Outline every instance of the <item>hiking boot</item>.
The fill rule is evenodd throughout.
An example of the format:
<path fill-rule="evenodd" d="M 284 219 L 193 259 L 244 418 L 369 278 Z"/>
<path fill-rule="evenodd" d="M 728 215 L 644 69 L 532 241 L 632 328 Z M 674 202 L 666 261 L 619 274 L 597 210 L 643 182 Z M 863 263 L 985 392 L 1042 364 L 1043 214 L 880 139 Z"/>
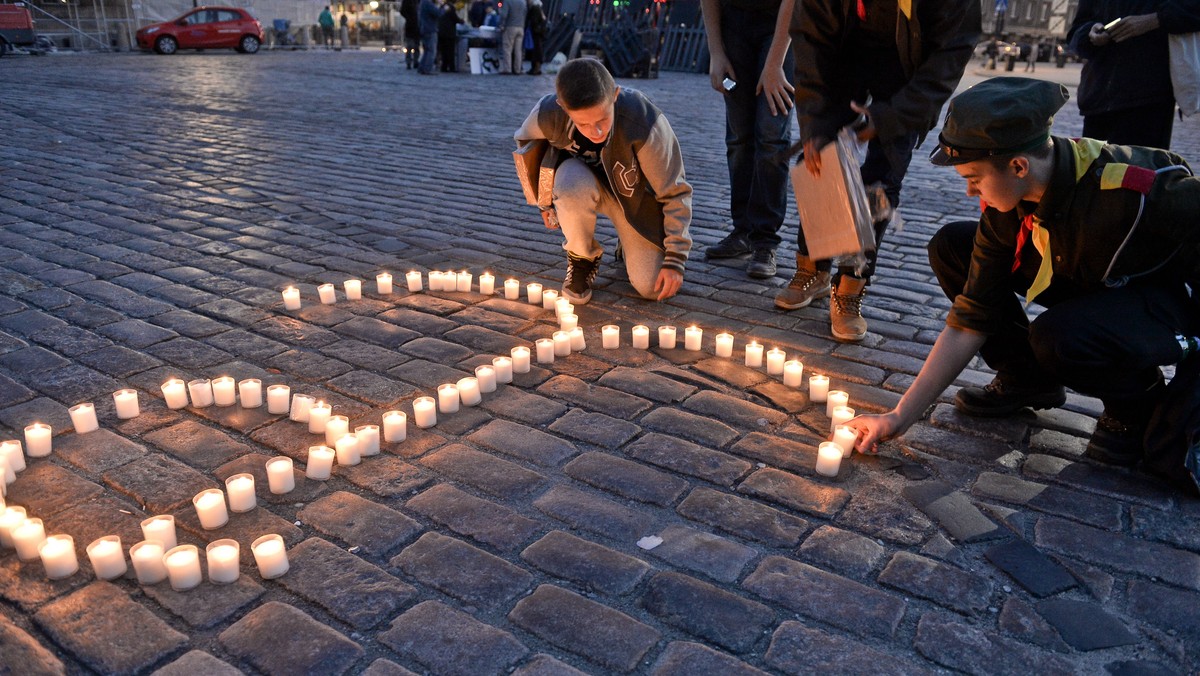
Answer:
<path fill-rule="evenodd" d="M 777 295 L 774 302 L 777 307 L 786 310 L 793 310 L 807 307 L 816 298 L 830 292 L 831 284 L 831 279 L 829 271 L 818 271 L 814 261 L 806 256 L 797 253 L 797 270 L 789 285 Z"/>
<path fill-rule="evenodd" d="M 739 257 L 752 252 L 752 247 L 748 239 L 742 234 L 734 232 L 727 236 L 718 243 L 707 248 L 705 252 L 705 259 L 718 259 Z"/>
<path fill-rule="evenodd" d="M 1011 415 L 1025 408 L 1040 409 L 1054 408 L 1063 405 L 1066 400 L 1065 389 L 1059 385 L 1045 385 L 1030 387 L 1006 384 L 997 376 L 988 385 L 981 387 L 972 386 L 960 389 L 955 398 L 955 406 L 961 413 L 981 417 L 1003 417 Z"/>
<path fill-rule="evenodd" d="M 760 279 L 765 279 L 773 277 L 777 271 L 775 249 L 767 247 L 758 247 L 753 250 L 752 257 L 746 268 L 746 272 L 749 277 Z"/>
<path fill-rule="evenodd" d="M 868 326 L 861 313 L 861 306 L 867 280 L 845 275 L 841 275 L 836 288 L 831 291 L 830 315 L 831 319 L 831 332 L 837 340 L 853 342 L 861 341 L 866 335 Z"/>
<path fill-rule="evenodd" d="M 568 266 L 561 293 L 575 305 L 583 305 L 590 301 L 592 294 L 592 285 L 598 270 L 601 257 L 590 259 L 576 256 L 568 252 Z"/>
<path fill-rule="evenodd" d="M 1098 419 L 1095 430 L 1088 443 L 1085 453 L 1086 457 L 1105 464 L 1127 467 L 1135 466 L 1142 458 L 1144 446 L 1145 424 L 1137 425 L 1123 422 L 1105 412 Z"/>

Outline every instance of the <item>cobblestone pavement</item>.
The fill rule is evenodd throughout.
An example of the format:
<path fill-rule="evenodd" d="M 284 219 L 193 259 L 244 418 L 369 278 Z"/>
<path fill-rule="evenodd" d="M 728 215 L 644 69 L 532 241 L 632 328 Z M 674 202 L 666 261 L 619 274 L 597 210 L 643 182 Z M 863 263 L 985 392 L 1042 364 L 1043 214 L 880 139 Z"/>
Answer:
<path fill-rule="evenodd" d="M 565 267 L 558 240 L 522 202 L 511 168 L 511 132 L 551 78 L 418 77 L 387 54 L 353 53 L 123 55 L 6 59 L 0 65 L 0 438 L 16 438 L 34 420 L 54 425 L 54 453 L 19 473 L 7 500 L 75 538 L 83 571 L 57 582 L 7 548 L 0 552 L 0 656 L 12 673 L 432 673 L 447 674 L 690 673 L 1180 673 L 1200 669 L 1200 504 L 1178 498 L 1139 476 L 1096 466 L 1080 458 L 1099 404 L 1073 395 L 1064 409 L 995 422 L 963 419 L 944 400 L 907 437 L 876 458 L 855 456 L 836 481 L 814 475 L 815 445 L 829 430 L 823 407 L 761 371 L 713 354 L 717 330 L 780 347 L 848 392 L 858 411 L 879 411 L 893 404 L 918 370 L 948 308 L 928 269 L 923 244 L 940 224 L 977 213 L 955 175 L 916 159 L 905 192 L 906 230 L 890 237 L 866 305 L 872 333 L 860 346 L 830 340 L 825 302 L 789 315 L 774 311 L 771 299 L 793 270 L 785 261 L 774 280 L 751 282 L 737 266 L 692 260 L 682 295 L 665 305 L 637 301 L 606 259 L 594 301 L 579 311 L 588 349 L 534 369 L 426 431 L 409 425 L 408 438 L 319 482 L 299 470 L 318 434 L 258 407 L 165 408 L 158 386 L 169 377 L 255 377 L 327 400 L 354 428 L 466 374 L 475 366 L 552 332 L 552 312 L 478 293 L 430 293 L 379 295 L 369 280 L 363 300 L 318 304 L 314 285 L 407 270 L 464 269 L 556 285 Z M 187 591 L 96 579 L 81 548 L 99 535 L 118 533 L 126 547 L 140 540 L 141 518 L 174 513 L 182 543 L 236 538 L 244 551 L 241 580 Z M 695 194 L 697 251 L 720 238 L 727 214 L 721 107 L 702 76 L 664 73 L 658 80 L 631 83 L 660 103 L 680 135 Z M 212 532 L 200 529 L 190 498 L 240 471 L 257 476 L 259 506 Z M 631 349 L 628 330 L 634 323 L 704 327 L 704 350 Z M 247 551 L 252 538 L 278 532 L 290 547 L 291 571 L 276 580 L 261 580 Z M 264 460 L 280 454 L 297 460 L 296 491 L 279 497 L 265 490 Z M 65 409 L 95 401 L 102 429 L 76 435 Z M 123 386 L 141 391 L 142 415 L 118 420 L 110 394 Z M 1183 151 L 1200 160 L 1200 129 L 1189 121 L 1176 132 Z M 620 324 L 625 347 L 601 350 L 599 326 Z M 285 312 L 279 290 L 298 283 L 305 306 Z M 1070 104 L 1057 128 L 1077 134 L 1081 122 Z M 958 384 L 989 380 L 980 364 Z M 637 546 L 645 535 L 663 539 L 653 550 Z M 1072 69 L 1039 74 L 1071 79 Z"/>

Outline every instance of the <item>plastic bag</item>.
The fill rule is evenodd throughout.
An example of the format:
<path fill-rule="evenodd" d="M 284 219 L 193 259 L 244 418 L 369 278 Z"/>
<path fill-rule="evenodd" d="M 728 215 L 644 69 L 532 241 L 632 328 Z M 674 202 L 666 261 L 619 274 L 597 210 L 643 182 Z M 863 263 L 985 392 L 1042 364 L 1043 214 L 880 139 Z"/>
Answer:
<path fill-rule="evenodd" d="M 1174 91 L 1174 97 L 1183 115 L 1193 115 L 1200 111 L 1200 31 L 1191 33 L 1169 34 L 1170 68 L 1170 75 Z"/>

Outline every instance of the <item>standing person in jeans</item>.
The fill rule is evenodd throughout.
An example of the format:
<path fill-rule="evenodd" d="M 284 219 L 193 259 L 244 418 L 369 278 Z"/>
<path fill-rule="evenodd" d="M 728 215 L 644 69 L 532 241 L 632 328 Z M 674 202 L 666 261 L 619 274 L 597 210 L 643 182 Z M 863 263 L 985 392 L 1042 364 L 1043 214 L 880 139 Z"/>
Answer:
<path fill-rule="evenodd" d="M 730 208 L 733 231 L 721 241 L 704 252 L 707 259 L 732 258 L 752 253 L 746 273 L 753 278 L 770 278 L 776 274 L 775 252 L 781 240 L 778 233 L 786 215 L 788 170 L 786 150 L 791 143 L 793 76 L 793 59 L 788 32 L 794 2 L 777 0 L 701 0 L 710 57 L 710 81 L 713 89 L 722 94 L 725 102 L 727 159 L 730 179 Z"/>
<path fill-rule="evenodd" d="M 432 75 L 437 73 L 435 68 L 437 55 L 438 33 L 438 26 L 441 14 L 441 10 L 436 0 L 421 0 L 419 10 L 420 29 L 423 53 L 420 61 L 419 74 Z"/>
<path fill-rule="evenodd" d="M 335 22 L 331 12 L 330 6 L 326 6 L 319 15 L 318 19 L 318 23 L 321 29 L 323 45 L 327 48 L 332 47 L 334 43 L 334 30 Z"/>
<path fill-rule="evenodd" d="M 526 0 L 503 0 L 500 10 L 500 25 L 501 47 L 500 74 L 521 74 L 523 70 L 524 52 L 524 33 L 527 16 L 527 7 Z"/>
<path fill-rule="evenodd" d="M 797 0 L 791 26 L 796 69 L 796 103 L 806 168 L 814 174 L 821 173 L 820 150 L 859 115 L 865 115 L 867 123 L 858 136 L 869 143 L 866 160 L 861 169 L 864 185 L 879 184 L 893 209 L 899 206 L 901 184 L 916 145 L 936 123 L 939 110 L 956 88 L 980 35 L 980 8 L 978 0 L 903 0 L 899 2 L 866 2 L 862 0 Z M 789 285 L 774 299 L 777 307 L 788 310 L 806 307 L 816 297 L 830 292 L 831 334 L 840 341 L 862 341 L 868 326 L 860 310 L 866 286 L 874 272 L 879 246 L 889 220 L 880 220 L 874 227 L 876 248 L 868 252 L 864 270 L 839 266 L 837 277 L 831 277 L 831 261 L 809 259 L 802 228 L 798 234 L 797 272 Z"/>
<path fill-rule="evenodd" d="M 546 228 L 562 228 L 568 265 L 561 294 L 577 305 L 588 303 L 603 250 L 595 238 L 597 215 L 606 215 L 613 223 L 630 283 L 643 298 L 662 301 L 678 293 L 691 245 L 690 233 L 692 187 L 686 181 L 679 142 L 664 114 L 639 91 L 617 87 L 609 72 L 597 59 L 581 58 L 567 62 L 556 75 L 556 93 L 541 98 L 514 136 L 519 148 L 538 143 L 547 144 L 540 166 L 554 168 L 552 201 L 541 209 Z"/>
<path fill-rule="evenodd" d="M 400 12 L 405 21 L 404 28 L 406 71 L 419 67 L 420 49 L 420 41 L 421 35 L 419 13 L 420 0 L 402 0 Z"/>

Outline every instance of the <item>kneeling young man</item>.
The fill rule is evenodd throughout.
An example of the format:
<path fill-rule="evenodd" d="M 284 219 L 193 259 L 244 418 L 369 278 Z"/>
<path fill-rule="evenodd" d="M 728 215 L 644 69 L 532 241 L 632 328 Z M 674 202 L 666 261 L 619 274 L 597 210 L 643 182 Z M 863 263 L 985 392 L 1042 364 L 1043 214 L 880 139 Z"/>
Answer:
<path fill-rule="evenodd" d="M 566 63 L 556 75 L 556 93 L 541 98 L 514 136 L 520 148 L 543 139 L 551 146 L 541 164 L 554 169 L 552 201 L 542 199 L 542 216 L 547 228 L 561 228 L 569 262 L 561 294 L 575 304 L 588 303 L 603 250 L 595 238 L 597 215 L 606 215 L 615 227 L 630 283 L 642 297 L 662 301 L 678 293 L 690 249 L 691 187 L 685 179 L 682 156 L 676 136 L 663 113 L 639 91 L 619 88 L 601 62 L 583 57 Z"/>
<path fill-rule="evenodd" d="M 954 301 L 945 326 L 915 381 L 894 410 L 880 416 L 861 416 L 850 424 L 859 430 L 858 450 L 868 451 L 914 424 L 978 353 L 998 374 L 987 387 L 965 387 L 956 394 L 955 407 L 974 416 L 1007 416 L 1028 408 L 1052 408 L 1065 403 L 1064 385 L 1102 401 L 1105 408 L 1088 445 L 1086 456 L 1104 463 L 1141 467 L 1184 488 L 1196 490 L 1200 456 L 1200 355 L 1196 355 L 1200 330 L 1200 184 L 1181 157 L 1165 150 L 1109 145 L 1099 140 L 1052 137 L 1049 132 L 1054 115 L 1069 97 L 1065 86 L 1022 78 L 998 78 L 976 85 L 952 100 L 932 163 L 952 167 L 967 181 L 967 195 L 980 197 L 984 208 L 980 221 L 948 224 L 929 243 L 930 263 L 946 295 Z M 1031 323 L 1016 294 L 1047 308 Z M 1176 376 L 1168 388 L 1159 367 L 1178 363 Z"/>

